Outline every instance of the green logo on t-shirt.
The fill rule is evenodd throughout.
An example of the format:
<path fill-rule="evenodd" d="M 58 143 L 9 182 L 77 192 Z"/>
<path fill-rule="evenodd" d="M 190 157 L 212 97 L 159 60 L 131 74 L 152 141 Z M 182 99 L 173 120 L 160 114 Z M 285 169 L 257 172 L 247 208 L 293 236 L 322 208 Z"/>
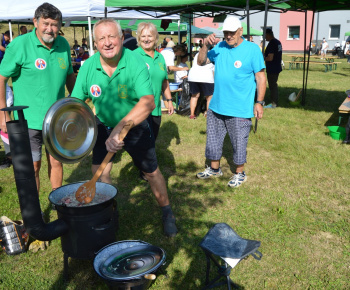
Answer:
<path fill-rule="evenodd" d="M 128 86 L 124 85 L 119 84 L 118 87 L 118 96 L 123 99 L 126 99 L 127 97 L 127 87 Z"/>
<path fill-rule="evenodd" d="M 165 71 L 165 69 L 163 63 L 158 63 L 160 70 Z"/>
<path fill-rule="evenodd" d="M 66 65 L 64 58 L 58 58 L 59 66 L 61 69 L 66 69 L 67 66 Z"/>

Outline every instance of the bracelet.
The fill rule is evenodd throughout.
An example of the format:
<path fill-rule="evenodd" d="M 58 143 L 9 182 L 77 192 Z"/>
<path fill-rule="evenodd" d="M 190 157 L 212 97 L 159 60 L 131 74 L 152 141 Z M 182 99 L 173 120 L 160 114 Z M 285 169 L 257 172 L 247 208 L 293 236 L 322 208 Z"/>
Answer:
<path fill-rule="evenodd" d="M 167 102 L 168 100 L 168 102 L 173 100 L 171 99 L 166 99 Z"/>

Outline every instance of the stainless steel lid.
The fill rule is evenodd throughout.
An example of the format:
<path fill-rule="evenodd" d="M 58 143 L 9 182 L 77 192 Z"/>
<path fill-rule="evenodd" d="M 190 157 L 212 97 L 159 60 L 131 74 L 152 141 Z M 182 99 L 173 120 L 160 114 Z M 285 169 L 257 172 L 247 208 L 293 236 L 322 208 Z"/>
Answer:
<path fill-rule="evenodd" d="M 68 97 L 59 100 L 52 105 L 45 116 L 43 124 L 43 137 L 46 148 L 53 157 L 63 163 L 72 163 L 79 162 L 91 152 L 95 144 L 97 136 L 97 127 L 95 117 L 92 111 L 88 105 L 82 101 L 76 98 Z"/>
<path fill-rule="evenodd" d="M 95 257 L 93 265 L 97 274 L 104 279 L 116 281 L 126 281 L 136 279 L 141 279 L 145 274 L 154 273 L 160 266 L 164 264 L 166 257 L 165 251 L 161 248 L 142 241 L 128 240 L 113 243 L 106 246 L 99 251 Z"/>

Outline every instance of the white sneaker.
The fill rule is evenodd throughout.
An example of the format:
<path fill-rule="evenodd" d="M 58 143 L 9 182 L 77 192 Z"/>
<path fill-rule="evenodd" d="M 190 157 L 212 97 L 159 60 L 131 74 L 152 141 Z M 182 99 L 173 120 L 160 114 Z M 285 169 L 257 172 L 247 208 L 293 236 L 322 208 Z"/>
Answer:
<path fill-rule="evenodd" d="M 228 186 L 233 187 L 238 187 L 247 180 L 247 177 L 244 171 L 241 173 L 237 173 L 233 175 L 228 183 Z"/>
<path fill-rule="evenodd" d="M 205 170 L 203 172 L 197 173 L 196 177 L 197 176 L 200 179 L 206 179 L 212 177 L 221 177 L 223 174 L 221 170 L 221 168 L 220 167 L 218 172 L 214 172 L 211 167 L 207 166 Z"/>

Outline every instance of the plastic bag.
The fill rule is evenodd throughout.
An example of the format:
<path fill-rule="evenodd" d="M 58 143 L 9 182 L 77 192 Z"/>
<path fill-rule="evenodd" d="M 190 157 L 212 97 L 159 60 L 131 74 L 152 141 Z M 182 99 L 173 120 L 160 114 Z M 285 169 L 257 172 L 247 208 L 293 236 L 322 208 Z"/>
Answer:
<path fill-rule="evenodd" d="M 190 98 L 191 100 L 190 88 L 188 80 L 185 78 L 180 86 L 182 89 L 181 95 L 180 96 L 179 109 L 177 113 L 181 115 L 190 115 Z"/>
<path fill-rule="evenodd" d="M 288 99 L 292 102 L 295 102 L 296 101 L 296 97 L 297 97 L 295 92 L 293 92 L 293 93 L 289 95 Z"/>

